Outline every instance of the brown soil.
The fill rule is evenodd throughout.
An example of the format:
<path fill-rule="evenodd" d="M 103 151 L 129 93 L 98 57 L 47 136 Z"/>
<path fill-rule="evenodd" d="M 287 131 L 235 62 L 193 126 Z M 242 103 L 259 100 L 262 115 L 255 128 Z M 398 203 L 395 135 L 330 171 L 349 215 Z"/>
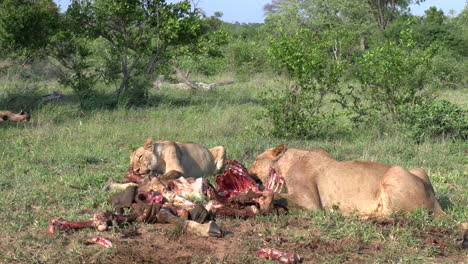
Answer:
<path fill-rule="evenodd" d="M 219 260 L 223 260 L 236 251 L 236 246 L 230 243 L 229 239 L 224 238 L 204 237 L 198 237 L 187 234 L 179 233 L 176 227 L 170 225 L 156 224 L 151 226 L 145 225 L 141 225 L 131 233 L 123 234 L 122 238 L 118 239 L 114 244 L 117 250 L 108 263 L 192 263 L 192 260 L 198 258 L 202 259 L 208 257 Z"/>
<path fill-rule="evenodd" d="M 224 236 L 220 238 L 208 237 L 200 237 L 184 233 L 181 226 L 166 224 L 138 224 L 112 228 L 108 231 L 100 233 L 92 229 L 87 229 L 72 231 L 61 231 L 53 235 L 47 234 L 46 228 L 35 234 L 18 233 L 10 236 L 0 231 L 0 263 L 30 263 L 32 258 L 44 263 L 110 263 L 114 264 L 125 263 L 276 263 L 269 261 L 265 262 L 256 255 L 257 251 L 263 248 L 273 248 L 285 252 L 299 254 L 304 263 L 391 263 L 407 261 L 421 263 L 468 263 L 467 251 L 460 248 L 456 241 L 458 230 L 447 228 L 429 226 L 420 230 L 411 226 L 405 218 L 381 221 L 366 221 L 362 223 L 356 223 L 346 218 L 330 225 L 319 222 L 324 220 L 309 218 L 303 215 L 291 215 L 275 217 L 263 217 L 245 220 L 239 219 L 218 219 L 217 223 L 224 232 Z M 87 244 L 86 241 L 99 235 L 112 241 L 113 247 L 108 249 L 96 244 Z M 370 226 L 363 236 L 358 232 L 346 233 L 356 224 Z M 396 237 L 411 231 L 411 238 L 407 240 L 400 240 Z M 368 239 L 370 230 L 374 228 L 380 236 Z"/>
<path fill-rule="evenodd" d="M 421 256 L 429 251 L 433 252 L 430 257 L 426 256 L 422 259 L 429 260 L 433 263 L 464 263 L 466 259 L 466 252 L 456 247 L 453 242 L 454 237 L 450 230 L 439 228 L 430 228 L 426 230 L 421 230 L 417 236 L 420 241 L 418 248 L 392 248 L 397 246 L 387 241 L 379 240 L 363 241 L 356 237 L 334 238 L 323 234 L 313 228 L 311 221 L 298 217 L 291 216 L 282 221 L 269 221 L 254 219 L 243 220 L 239 219 L 218 219 L 218 224 L 225 232 L 223 238 L 201 237 L 183 233 L 181 227 L 165 224 L 140 224 L 119 229 L 109 234 L 109 239 L 113 242 L 114 252 L 105 256 L 85 257 L 87 263 L 241 263 L 262 263 L 261 259 L 255 253 L 262 248 L 275 248 L 285 252 L 297 253 L 302 257 L 303 263 L 339 262 L 354 263 L 368 262 L 375 257 L 380 258 L 387 253 L 399 256 Z M 371 225 L 375 225 L 385 228 L 396 225 L 405 225 L 404 221 L 396 221 L 396 223 L 367 223 Z M 101 252 L 107 250 L 99 245 L 88 245 L 89 252 Z M 65 234 L 72 240 L 77 233 Z M 106 237 L 106 232 L 101 234 Z"/>

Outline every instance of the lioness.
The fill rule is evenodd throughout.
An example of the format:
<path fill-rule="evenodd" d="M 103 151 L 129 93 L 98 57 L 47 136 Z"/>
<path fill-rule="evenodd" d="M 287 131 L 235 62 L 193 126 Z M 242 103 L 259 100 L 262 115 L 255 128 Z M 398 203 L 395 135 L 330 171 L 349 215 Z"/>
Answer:
<path fill-rule="evenodd" d="M 26 113 L 26 112 L 22 110 L 17 114 L 12 113 L 11 111 L 3 110 L 1 111 L 0 112 L 0 122 L 7 121 L 9 121 L 19 123 L 24 123 L 29 121 L 30 119 L 30 115 Z"/>
<path fill-rule="evenodd" d="M 219 146 L 209 149 L 194 143 L 184 143 L 167 140 L 157 141 L 155 144 L 151 139 L 147 139 L 144 146 L 139 148 L 130 155 L 130 164 L 134 173 L 139 174 L 162 174 L 161 179 L 174 179 L 181 176 L 197 178 L 202 176 L 215 174 L 222 169 L 225 158 L 225 147 Z"/>
<path fill-rule="evenodd" d="M 338 208 L 343 215 L 376 216 L 388 216 L 395 211 L 410 211 L 420 208 L 431 210 L 437 216 L 444 213 L 436 199 L 433 188 L 426 173 L 420 168 L 409 171 L 402 167 L 369 161 L 337 161 L 325 151 L 320 149 L 307 150 L 288 148 L 283 143 L 273 148 L 269 149 L 257 157 L 249 171 L 253 177 L 257 177 L 262 183 L 266 183 L 270 170 L 274 169 L 284 177 L 287 194 L 280 194 L 280 198 L 285 198 L 289 206 L 296 206 L 306 209 Z"/>

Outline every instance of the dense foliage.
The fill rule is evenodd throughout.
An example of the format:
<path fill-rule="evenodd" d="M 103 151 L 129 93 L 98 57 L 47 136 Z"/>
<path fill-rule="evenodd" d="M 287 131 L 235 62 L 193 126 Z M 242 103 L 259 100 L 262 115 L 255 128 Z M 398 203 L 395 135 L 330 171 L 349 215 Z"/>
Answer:
<path fill-rule="evenodd" d="M 368 49 L 358 60 L 358 69 L 356 73 L 358 79 L 362 85 L 362 98 L 365 102 L 364 110 L 358 111 L 372 115 L 372 111 L 390 115 L 393 120 L 399 120 L 397 109 L 401 106 L 411 104 L 424 87 L 424 82 L 426 78 L 427 65 L 433 53 L 431 49 L 425 50 L 415 48 L 415 43 L 411 38 L 410 31 L 401 39 L 399 43 L 388 41 L 376 47 Z"/>
<path fill-rule="evenodd" d="M 423 17 L 411 16 L 407 7 L 415 1 L 327 1 L 314 0 L 299 1 L 276 0 L 265 7 L 267 16 L 265 25 L 271 38 L 271 59 L 287 73 L 294 84 L 280 92 L 274 91 L 265 97 L 269 100 L 264 115 L 272 125 L 271 134 L 282 137 L 304 137 L 329 135 L 346 127 L 349 121 L 357 126 L 363 123 L 381 126 L 383 130 L 398 127 L 407 130 L 410 136 L 418 140 L 424 137 L 445 136 L 465 137 L 458 132 L 463 130 L 467 112 L 451 104 L 440 103 L 429 96 L 439 89 L 448 87 L 466 89 L 466 45 L 467 23 L 460 20 L 466 10 L 457 18 L 445 16 L 443 12 L 431 6 Z M 311 30 L 310 38 L 301 38 L 296 37 Z M 445 120 L 438 121 L 443 115 Z M 323 100 L 327 96 L 331 99 Z"/>
<path fill-rule="evenodd" d="M 0 46 L 2 50 L 2 57 L 7 55 L 14 56 L 26 55 L 27 57 L 37 55 L 39 51 L 48 45 L 49 39 L 57 30 L 58 8 L 52 0 L 38 0 L 34 1 L 24 0 L 4 0 L 0 2 Z"/>
<path fill-rule="evenodd" d="M 169 75 L 173 71 L 172 60 L 177 60 L 182 68 L 208 77 L 232 71 L 237 81 L 245 81 L 258 73 L 274 74 L 284 79 L 262 96 L 264 108 L 261 118 L 271 125 L 267 132 L 278 137 L 318 137 L 345 130 L 352 126 L 379 124 L 383 130 L 398 127 L 405 129 L 414 128 L 411 138 L 421 139 L 412 135 L 466 137 L 458 132 L 467 118 L 463 108 L 434 99 L 440 89 L 467 89 L 467 49 L 468 37 L 467 8 L 455 16 L 431 6 L 422 17 L 409 14 L 409 5 L 424 1 L 404 0 L 388 1 L 376 0 L 344 1 L 304 0 L 274 0 L 265 6 L 265 23 L 225 23 L 221 12 L 207 16 L 187 0 L 171 3 L 164 0 L 90 0 L 74 1 L 63 14 L 51 0 L 2 0 L 0 4 L 0 57 L 23 71 L 22 75 L 57 79 L 62 86 L 73 89 L 82 109 L 93 107 L 98 100 L 101 106 L 140 105 L 147 103 L 151 87 L 158 75 Z M 444 115 L 444 121 L 439 122 L 429 118 Z M 99 99 L 102 93 L 113 95 L 106 100 Z M 9 68 L 0 68 L 4 74 Z M 30 65 L 32 73 L 24 66 Z"/>
<path fill-rule="evenodd" d="M 401 125 L 406 134 L 417 141 L 421 141 L 428 137 L 449 136 L 453 138 L 459 138 L 464 140 L 468 139 L 468 119 L 466 118 L 467 112 L 457 105 L 446 100 L 442 99 L 427 98 L 417 100 L 415 103 L 409 106 L 401 106 L 399 110 L 400 113 Z"/>
<path fill-rule="evenodd" d="M 273 91 L 272 99 L 267 105 L 265 116 L 273 122 L 273 134 L 277 136 L 293 136 L 312 137 L 325 134 L 334 125 L 336 114 L 336 108 L 330 100 L 328 96 L 338 94 L 340 89 L 338 84 L 347 64 L 344 58 L 342 48 L 347 46 L 350 39 L 344 32 L 337 29 L 316 32 L 306 29 L 301 29 L 292 35 L 282 31 L 280 38 L 272 41 L 272 46 L 270 52 L 272 58 L 277 61 L 279 70 L 284 69 L 290 78 L 295 81 L 291 86 L 279 91 Z"/>

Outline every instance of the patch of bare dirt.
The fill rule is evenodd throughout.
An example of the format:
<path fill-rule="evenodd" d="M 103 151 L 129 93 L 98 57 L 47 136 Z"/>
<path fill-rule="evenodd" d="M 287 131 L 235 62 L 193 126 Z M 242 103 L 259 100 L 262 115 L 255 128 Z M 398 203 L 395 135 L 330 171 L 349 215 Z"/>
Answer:
<path fill-rule="evenodd" d="M 224 261 L 230 254 L 234 254 L 238 249 L 238 245 L 232 244 L 229 240 L 224 238 L 204 237 L 195 236 L 188 234 L 180 233 L 176 226 L 160 224 L 150 225 L 141 224 L 138 228 L 128 231 L 122 233 L 122 237 L 113 242 L 117 250 L 108 261 L 113 264 L 120 263 L 193 263 L 193 259 L 203 259 L 208 257 L 217 261 Z"/>
<path fill-rule="evenodd" d="M 247 263 L 258 263 L 262 261 L 255 253 L 262 248 L 272 248 L 289 253 L 298 253 L 304 263 L 319 263 L 323 262 L 340 263 L 358 263 L 375 261 L 380 262 L 394 262 L 405 256 L 409 258 L 418 257 L 433 263 L 466 263 L 466 252 L 453 244 L 454 230 L 438 227 L 430 227 L 416 231 L 413 236 L 419 241 L 412 246 L 404 246 L 388 237 L 377 239 L 365 240 L 360 235 L 334 237 L 329 234 L 327 230 L 321 230 L 315 226 L 312 220 L 296 216 L 282 216 L 276 219 L 258 218 L 245 220 L 239 219 L 218 219 L 217 221 L 224 234 L 222 238 L 206 237 L 201 237 L 183 233 L 183 229 L 175 225 L 165 224 L 137 224 L 115 229 L 106 233 L 99 233 L 111 240 L 113 244 L 113 249 L 106 249 L 99 245 L 85 245 L 85 251 L 81 256 L 86 263 Z M 62 240 L 63 247 L 73 246 L 77 241 L 81 244 L 91 237 L 83 230 L 75 232 L 64 232 L 56 237 Z M 370 222 L 365 224 L 375 225 L 383 230 L 392 231 L 408 228 L 407 221 L 403 218 L 394 220 L 389 219 L 379 222 Z M 380 232 L 384 234 L 392 232 Z"/>

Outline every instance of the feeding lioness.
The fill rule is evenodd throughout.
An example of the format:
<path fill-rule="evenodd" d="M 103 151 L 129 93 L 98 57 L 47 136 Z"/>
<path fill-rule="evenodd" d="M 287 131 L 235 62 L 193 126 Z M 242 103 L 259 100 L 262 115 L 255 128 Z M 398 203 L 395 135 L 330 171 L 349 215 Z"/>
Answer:
<path fill-rule="evenodd" d="M 284 177 L 287 193 L 279 195 L 287 200 L 289 206 L 293 205 L 306 209 L 322 209 L 338 207 L 341 213 L 345 215 L 376 216 L 389 216 L 392 212 L 403 211 L 410 211 L 420 208 L 431 210 L 437 216 L 444 213 L 436 199 L 433 188 L 426 173 L 420 168 L 407 171 L 404 167 L 369 161 L 338 161 L 323 150 L 319 149 L 306 150 L 290 148 L 288 149 L 283 143 L 260 154 L 249 170 L 251 175 L 266 183 L 271 168 Z"/>
<path fill-rule="evenodd" d="M 225 158 L 225 147 L 219 146 L 209 149 L 195 143 L 184 143 L 167 140 L 158 141 L 154 143 L 151 139 L 147 139 L 144 146 L 139 148 L 131 154 L 130 159 L 131 167 L 134 173 L 142 175 L 145 174 L 162 174 L 161 179 L 173 179 L 181 176 L 197 178 L 202 176 L 215 174 L 222 169 Z"/>

